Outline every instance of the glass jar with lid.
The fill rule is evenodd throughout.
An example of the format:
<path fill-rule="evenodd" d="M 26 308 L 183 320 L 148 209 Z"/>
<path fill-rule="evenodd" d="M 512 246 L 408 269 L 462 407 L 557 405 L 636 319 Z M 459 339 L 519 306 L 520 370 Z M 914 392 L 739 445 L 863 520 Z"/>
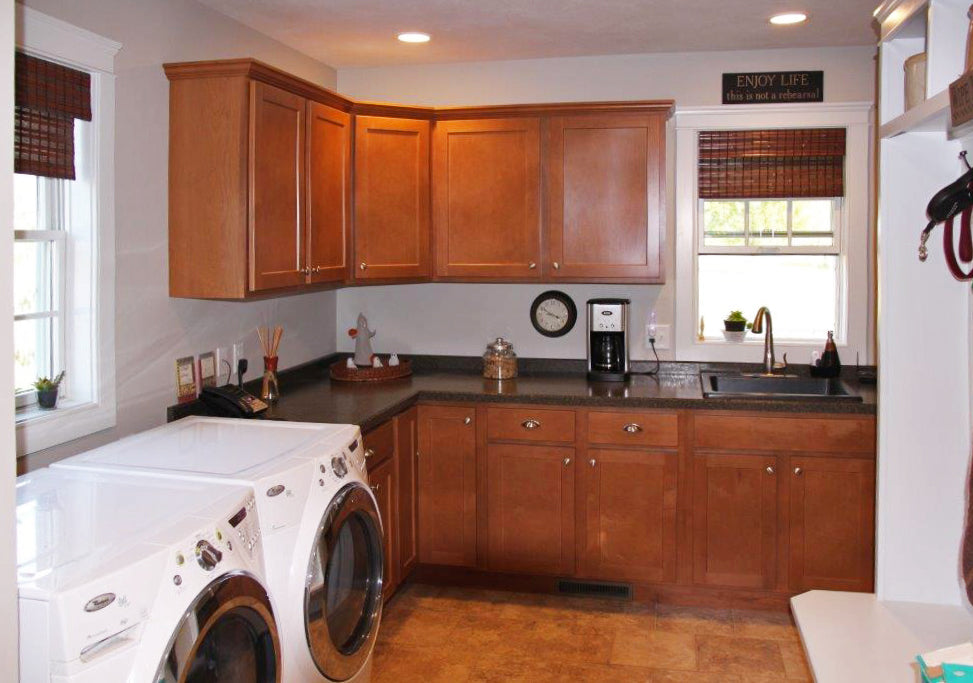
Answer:
<path fill-rule="evenodd" d="M 517 378 L 517 357 L 513 350 L 513 344 L 499 336 L 495 341 L 487 345 L 483 358 L 483 374 L 485 378 L 499 380 Z"/>

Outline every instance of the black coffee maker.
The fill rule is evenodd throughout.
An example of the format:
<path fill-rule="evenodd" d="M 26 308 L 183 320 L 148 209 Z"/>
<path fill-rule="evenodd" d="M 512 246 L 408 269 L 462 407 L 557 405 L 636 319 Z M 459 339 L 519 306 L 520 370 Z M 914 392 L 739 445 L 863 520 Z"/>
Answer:
<path fill-rule="evenodd" d="M 587 339 L 588 379 L 595 381 L 624 381 L 628 379 L 629 371 L 629 356 L 628 323 L 630 300 L 625 299 L 602 298 L 587 300 L 587 314 L 588 330 Z"/>

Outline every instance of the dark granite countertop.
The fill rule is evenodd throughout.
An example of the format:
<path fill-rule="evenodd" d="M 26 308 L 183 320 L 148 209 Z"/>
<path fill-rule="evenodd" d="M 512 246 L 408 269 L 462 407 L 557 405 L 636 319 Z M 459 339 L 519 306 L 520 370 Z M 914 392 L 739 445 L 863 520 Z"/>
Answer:
<path fill-rule="evenodd" d="M 267 419 L 357 424 L 367 431 L 420 400 L 466 402 L 524 403 L 558 406 L 583 406 L 723 410 L 748 410 L 770 412 L 876 414 L 876 386 L 859 384 L 853 368 L 845 368 L 842 378 L 852 390 L 862 395 L 863 402 L 817 400 L 707 399 L 702 396 L 699 371 L 754 371 L 754 366 L 731 364 L 664 363 L 658 376 L 633 375 L 627 383 L 597 383 L 586 380 L 582 361 L 521 360 L 519 378 L 500 382 L 479 376 L 479 359 L 412 357 L 414 372 L 412 377 L 381 383 L 348 383 L 331 381 L 327 370 L 336 357 L 332 356 L 282 373 L 280 377 L 281 398 L 264 414 Z M 197 402 L 169 408 L 169 420 L 206 411 Z M 644 372 L 654 366 L 647 363 L 636 363 L 634 370 Z M 253 393 L 260 393 L 258 384 L 249 387 Z M 798 366 L 789 371 L 803 372 Z"/>

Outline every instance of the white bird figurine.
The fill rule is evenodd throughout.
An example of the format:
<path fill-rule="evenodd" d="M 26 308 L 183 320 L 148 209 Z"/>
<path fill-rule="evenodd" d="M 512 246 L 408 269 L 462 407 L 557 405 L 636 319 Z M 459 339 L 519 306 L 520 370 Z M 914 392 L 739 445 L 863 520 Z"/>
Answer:
<path fill-rule="evenodd" d="M 382 368 L 383 366 L 382 362 L 379 357 L 378 355 L 375 355 L 372 360 L 372 367 L 375 368 Z"/>
<path fill-rule="evenodd" d="M 392 353 L 387 364 L 391 367 L 400 366 L 400 361 L 396 353 Z"/>
<path fill-rule="evenodd" d="M 346 367 L 351 370 L 353 370 L 357 369 L 357 367 L 352 357 L 348 357 L 346 361 Z"/>

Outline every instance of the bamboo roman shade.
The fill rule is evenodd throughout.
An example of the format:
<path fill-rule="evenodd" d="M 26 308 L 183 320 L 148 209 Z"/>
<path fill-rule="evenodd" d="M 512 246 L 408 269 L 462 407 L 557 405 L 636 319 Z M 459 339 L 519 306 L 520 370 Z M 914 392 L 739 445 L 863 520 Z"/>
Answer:
<path fill-rule="evenodd" d="M 698 192 L 701 199 L 814 198 L 842 197 L 846 130 L 842 128 L 818 129 L 787 129 L 700 131 L 699 136 L 698 165 Z"/>
<path fill-rule="evenodd" d="M 90 74 L 16 52 L 14 138 L 14 172 L 55 178 L 74 179 L 74 119 L 91 120 Z"/>

